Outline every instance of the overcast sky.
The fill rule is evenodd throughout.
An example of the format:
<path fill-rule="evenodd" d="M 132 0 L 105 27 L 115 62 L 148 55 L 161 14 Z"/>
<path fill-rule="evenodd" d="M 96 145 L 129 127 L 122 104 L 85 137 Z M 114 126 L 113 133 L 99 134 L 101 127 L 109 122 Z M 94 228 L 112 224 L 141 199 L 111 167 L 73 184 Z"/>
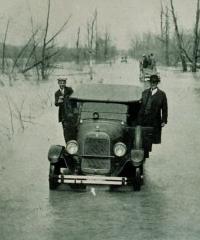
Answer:
<path fill-rule="evenodd" d="M 81 27 L 82 42 L 86 37 L 86 24 L 93 14 L 96 7 L 98 11 L 98 28 L 102 33 L 106 29 L 110 32 L 112 39 L 119 48 L 128 48 L 132 36 L 146 32 L 159 32 L 160 26 L 159 20 L 160 8 L 160 4 L 161 0 L 51 0 L 51 16 L 49 36 L 59 28 L 70 14 L 72 16 L 68 25 L 63 33 L 59 37 L 57 41 L 61 45 L 75 46 L 75 41 L 76 33 L 79 26 Z M 33 16 L 35 27 L 39 26 L 44 27 L 45 20 L 47 9 L 47 0 L 0 0 L 0 22 L 0 36 L 2 40 L 5 29 L 7 20 L 10 19 L 10 25 L 8 35 L 8 42 L 14 44 L 22 44 L 26 42 L 31 33 L 30 26 L 30 15 Z M 195 20 L 195 16 L 196 0 L 174 0 L 174 6 L 176 10 L 180 26 L 187 29 L 192 28 Z M 164 6 L 169 0 L 162 0 Z"/>

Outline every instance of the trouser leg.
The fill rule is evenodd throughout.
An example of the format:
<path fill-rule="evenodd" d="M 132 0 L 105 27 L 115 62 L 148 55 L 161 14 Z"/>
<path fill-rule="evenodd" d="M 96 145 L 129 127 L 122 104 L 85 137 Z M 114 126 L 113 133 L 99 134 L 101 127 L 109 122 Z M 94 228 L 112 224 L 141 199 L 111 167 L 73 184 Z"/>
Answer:
<path fill-rule="evenodd" d="M 65 121 L 62 122 L 63 129 L 63 133 L 65 141 L 66 142 L 70 141 L 68 140 L 72 140 L 76 139 L 76 127 L 71 123 L 69 123 Z"/>

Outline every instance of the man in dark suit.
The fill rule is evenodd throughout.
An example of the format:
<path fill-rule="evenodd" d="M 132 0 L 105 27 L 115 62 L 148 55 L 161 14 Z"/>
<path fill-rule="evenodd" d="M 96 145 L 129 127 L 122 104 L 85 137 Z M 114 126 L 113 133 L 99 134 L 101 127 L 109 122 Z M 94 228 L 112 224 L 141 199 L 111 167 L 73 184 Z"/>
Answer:
<path fill-rule="evenodd" d="M 161 133 L 162 127 L 164 127 L 166 123 L 167 125 L 168 113 L 168 109 L 167 98 L 165 92 L 159 89 L 157 86 L 160 81 L 159 77 L 156 75 L 151 75 L 150 80 L 150 88 L 143 91 L 142 96 L 141 103 L 141 107 L 138 116 L 138 124 L 145 126 L 153 127 L 154 128 L 153 132 L 153 136 L 152 143 L 158 144 L 161 143 Z"/>
<path fill-rule="evenodd" d="M 58 82 L 59 88 L 60 89 L 55 92 L 55 106 L 59 107 L 58 114 L 58 121 L 62 123 L 63 128 L 63 132 L 65 140 L 65 142 L 66 142 L 74 138 L 75 133 L 75 129 L 76 128 L 72 127 L 74 122 L 72 108 L 71 103 L 69 98 L 72 93 L 73 93 L 73 89 L 71 87 L 67 87 L 66 84 L 67 78 L 58 78 Z"/>

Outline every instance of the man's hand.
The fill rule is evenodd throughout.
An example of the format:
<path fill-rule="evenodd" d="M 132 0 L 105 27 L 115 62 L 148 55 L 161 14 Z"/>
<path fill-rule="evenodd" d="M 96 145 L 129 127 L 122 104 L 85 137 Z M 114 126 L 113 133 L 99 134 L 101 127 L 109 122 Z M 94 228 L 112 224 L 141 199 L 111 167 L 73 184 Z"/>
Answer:
<path fill-rule="evenodd" d="M 63 95 L 62 97 L 61 95 L 58 100 L 58 103 L 63 103 L 64 99 Z"/>
<path fill-rule="evenodd" d="M 165 123 L 163 121 L 161 124 L 161 127 L 164 127 L 165 125 Z"/>

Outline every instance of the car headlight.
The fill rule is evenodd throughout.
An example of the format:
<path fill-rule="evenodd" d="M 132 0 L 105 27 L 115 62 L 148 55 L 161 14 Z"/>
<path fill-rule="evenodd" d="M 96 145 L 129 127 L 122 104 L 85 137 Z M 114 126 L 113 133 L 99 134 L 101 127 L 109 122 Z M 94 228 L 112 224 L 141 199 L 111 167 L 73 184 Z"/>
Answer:
<path fill-rule="evenodd" d="M 78 144 L 75 140 L 71 140 L 67 142 L 66 145 L 66 150 L 69 154 L 73 155 L 77 153 L 78 151 Z"/>
<path fill-rule="evenodd" d="M 114 147 L 114 154 L 119 157 L 121 157 L 125 155 L 127 150 L 126 145 L 124 143 L 120 142 L 119 142 L 115 144 Z"/>

